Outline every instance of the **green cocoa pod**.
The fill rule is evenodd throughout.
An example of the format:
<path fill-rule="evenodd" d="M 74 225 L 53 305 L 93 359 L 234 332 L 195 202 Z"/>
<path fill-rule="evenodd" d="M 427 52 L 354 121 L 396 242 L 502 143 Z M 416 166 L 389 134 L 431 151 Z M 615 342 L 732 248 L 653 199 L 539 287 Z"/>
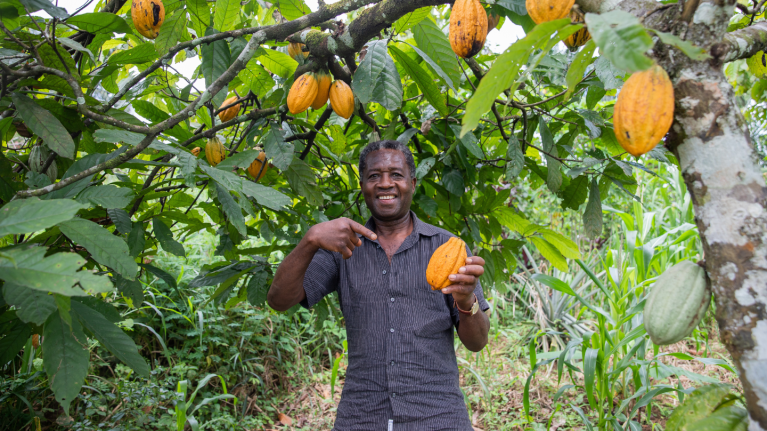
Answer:
<path fill-rule="evenodd" d="M 654 343 L 658 345 L 667 345 L 675 343 L 690 335 L 703 318 L 709 306 L 712 294 L 710 288 L 706 282 L 705 270 L 698 265 L 689 261 L 683 261 L 665 271 L 658 279 L 648 297 L 644 309 L 644 324 L 647 332 Z"/>
<path fill-rule="evenodd" d="M 759 51 L 758 53 L 746 60 L 750 72 L 754 74 L 757 78 L 764 78 L 767 74 L 767 57 L 763 51 Z"/>

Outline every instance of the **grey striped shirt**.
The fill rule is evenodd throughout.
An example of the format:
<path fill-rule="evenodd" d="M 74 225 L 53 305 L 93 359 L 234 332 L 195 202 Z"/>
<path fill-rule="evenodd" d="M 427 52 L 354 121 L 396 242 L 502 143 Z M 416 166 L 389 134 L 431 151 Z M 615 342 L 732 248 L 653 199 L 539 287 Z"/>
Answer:
<path fill-rule="evenodd" d="M 413 230 L 389 262 L 385 252 L 377 242 L 362 237 L 362 245 L 354 249 L 352 257 L 346 260 L 338 253 L 321 249 L 315 255 L 304 277 L 305 300 L 301 304 L 308 309 L 333 291 L 337 292 L 346 324 L 349 364 L 334 429 L 338 431 L 357 430 L 373 431 L 382 430 L 406 431 L 449 430 L 472 431 L 471 425 L 459 385 L 458 370 L 454 348 L 454 328 L 459 324 L 459 312 L 454 309 L 452 296 L 431 289 L 424 276 L 432 252 L 454 235 L 445 230 L 422 222 L 412 212 Z M 475 291 L 482 311 L 489 308 L 478 283 Z M 374 231 L 372 217 L 365 226 Z"/>

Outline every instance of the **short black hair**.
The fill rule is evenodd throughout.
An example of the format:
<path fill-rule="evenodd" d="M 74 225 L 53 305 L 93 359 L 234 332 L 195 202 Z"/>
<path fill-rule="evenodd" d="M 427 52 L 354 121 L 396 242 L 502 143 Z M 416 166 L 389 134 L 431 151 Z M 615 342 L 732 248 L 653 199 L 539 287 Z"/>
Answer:
<path fill-rule="evenodd" d="M 382 140 L 369 143 L 361 152 L 359 158 L 359 166 L 358 166 L 360 177 L 361 179 L 363 173 L 367 166 L 366 159 L 369 154 L 375 151 L 389 149 L 401 152 L 405 157 L 410 173 L 411 179 L 415 177 L 415 164 L 413 156 L 408 147 L 400 142 L 395 140 Z"/>

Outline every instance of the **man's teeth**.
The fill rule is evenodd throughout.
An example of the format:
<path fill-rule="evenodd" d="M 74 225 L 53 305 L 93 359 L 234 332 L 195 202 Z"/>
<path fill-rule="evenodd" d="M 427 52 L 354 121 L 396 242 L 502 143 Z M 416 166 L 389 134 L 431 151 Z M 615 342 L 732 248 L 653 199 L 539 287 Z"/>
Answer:
<path fill-rule="evenodd" d="M 384 195 L 386 196 L 382 196 L 378 197 L 378 199 L 383 200 L 388 200 L 393 199 L 396 197 L 393 195 Z"/>

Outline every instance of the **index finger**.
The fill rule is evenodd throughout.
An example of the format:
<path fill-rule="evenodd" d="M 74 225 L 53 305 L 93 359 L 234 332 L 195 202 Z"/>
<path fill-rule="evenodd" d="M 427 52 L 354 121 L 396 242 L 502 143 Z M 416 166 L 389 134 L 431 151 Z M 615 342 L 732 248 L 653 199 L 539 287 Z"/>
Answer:
<path fill-rule="evenodd" d="M 377 235 L 372 231 L 359 223 L 355 221 L 350 219 L 349 224 L 353 231 L 362 235 L 371 240 L 377 240 Z"/>

